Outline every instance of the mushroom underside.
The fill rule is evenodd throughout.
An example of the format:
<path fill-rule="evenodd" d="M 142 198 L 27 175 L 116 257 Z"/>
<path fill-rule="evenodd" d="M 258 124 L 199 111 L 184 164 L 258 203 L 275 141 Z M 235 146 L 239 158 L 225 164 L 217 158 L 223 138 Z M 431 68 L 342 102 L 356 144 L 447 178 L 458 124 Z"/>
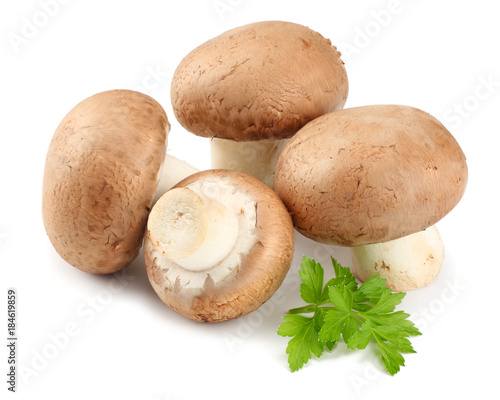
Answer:
<path fill-rule="evenodd" d="M 175 311 L 196 321 L 216 322 L 236 318 L 256 309 L 269 299 L 282 282 L 290 266 L 293 255 L 293 226 L 287 211 L 275 193 L 262 182 L 248 175 L 234 171 L 208 170 L 190 176 L 160 198 L 151 213 L 144 248 L 145 261 L 150 282 L 162 301 Z M 171 252 L 165 244 L 169 240 L 162 238 L 163 230 L 177 229 L 175 225 L 194 231 L 200 230 L 201 244 L 194 240 L 189 240 L 183 244 L 185 251 L 181 254 Z M 193 203 L 180 204 L 178 200 L 165 203 L 170 194 L 182 189 L 202 200 L 193 212 Z M 208 226 L 198 229 L 198 225 L 203 218 L 190 218 L 197 213 L 205 213 Z M 161 209 L 160 215 L 168 208 L 172 209 L 173 218 L 158 218 L 157 206 Z"/>

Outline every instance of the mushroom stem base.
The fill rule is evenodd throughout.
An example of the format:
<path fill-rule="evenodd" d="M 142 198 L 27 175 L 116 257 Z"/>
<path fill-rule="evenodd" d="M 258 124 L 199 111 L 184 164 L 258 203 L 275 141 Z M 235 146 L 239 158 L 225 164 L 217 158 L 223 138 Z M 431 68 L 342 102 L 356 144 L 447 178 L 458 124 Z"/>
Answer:
<path fill-rule="evenodd" d="M 262 141 L 254 141 L 238 142 L 226 139 L 213 138 L 211 141 L 211 167 L 214 169 L 225 169 L 243 172 L 253 176 L 267 184 L 272 189 L 274 185 L 274 171 L 278 157 L 289 139 L 282 139 Z"/>
<path fill-rule="evenodd" d="M 426 286 L 438 276 L 444 259 L 444 246 L 436 226 L 432 226 L 423 231 L 394 240 L 386 242 L 355 247 L 350 248 L 352 260 L 352 269 L 355 276 L 363 282 L 372 276 L 378 274 L 387 281 L 386 285 L 395 291 L 405 291 L 417 289 Z"/>
<path fill-rule="evenodd" d="M 148 234 L 157 251 L 164 256 L 171 259 L 184 268 L 191 271 L 203 271 L 209 266 L 217 265 L 228 255 L 234 246 L 238 235 L 238 220 L 233 211 L 220 202 L 209 199 L 201 193 L 197 193 L 185 187 L 171 189 L 160 198 L 153 209 L 148 222 Z"/>

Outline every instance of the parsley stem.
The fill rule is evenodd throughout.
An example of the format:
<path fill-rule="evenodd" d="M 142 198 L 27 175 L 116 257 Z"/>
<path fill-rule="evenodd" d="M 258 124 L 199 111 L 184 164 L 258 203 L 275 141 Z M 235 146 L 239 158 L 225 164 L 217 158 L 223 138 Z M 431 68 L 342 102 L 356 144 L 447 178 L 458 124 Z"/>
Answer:
<path fill-rule="evenodd" d="M 357 312 L 353 310 L 351 311 L 351 315 L 352 315 L 356 317 L 361 320 L 360 323 L 362 323 L 366 322 L 367 318 L 362 312 Z"/>
<path fill-rule="evenodd" d="M 289 314 L 293 314 L 308 313 L 314 312 L 317 310 L 317 306 L 314 304 L 309 304 L 309 305 L 297 308 L 291 309 L 289 310 Z"/>

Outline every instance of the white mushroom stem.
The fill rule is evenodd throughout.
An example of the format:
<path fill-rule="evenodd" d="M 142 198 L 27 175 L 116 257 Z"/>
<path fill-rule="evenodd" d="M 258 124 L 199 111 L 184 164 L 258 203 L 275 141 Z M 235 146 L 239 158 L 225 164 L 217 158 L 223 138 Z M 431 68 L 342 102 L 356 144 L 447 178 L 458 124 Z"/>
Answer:
<path fill-rule="evenodd" d="M 183 179 L 199 171 L 199 170 L 186 162 L 171 155 L 167 154 L 158 177 L 158 184 L 155 196 L 153 202 L 154 205 L 160 197 Z"/>
<path fill-rule="evenodd" d="M 235 214 L 220 202 L 214 201 L 185 187 L 172 189 L 163 195 L 156 204 L 151 213 L 148 223 L 149 236 L 156 250 L 165 257 L 174 261 L 179 265 L 190 271 L 201 271 L 210 266 L 217 265 L 226 257 L 234 246 L 238 233 L 238 221 Z"/>
<path fill-rule="evenodd" d="M 379 274 L 383 278 L 387 279 L 387 286 L 396 291 L 407 291 L 427 286 L 431 281 L 437 277 L 444 259 L 444 246 L 436 226 L 432 226 L 423 231 L 394 240 L 382 243 L 360 246 L 351 248 L 352 266 L 353 272 L 358 279 L 365 281 L 375 274 Z"/>
<path fill-rule="evenodd" d="M 273 187 L 274 173 L 275 168 L 278 157 L 289 139 L 267 140 L 239 142 L 227 139 L 213 138 L 211 141 L 211 167 L 214 169 L 225 169 L 234 170 L 246 173 L 253 176 L 262 181 L 272 188 Z"/>

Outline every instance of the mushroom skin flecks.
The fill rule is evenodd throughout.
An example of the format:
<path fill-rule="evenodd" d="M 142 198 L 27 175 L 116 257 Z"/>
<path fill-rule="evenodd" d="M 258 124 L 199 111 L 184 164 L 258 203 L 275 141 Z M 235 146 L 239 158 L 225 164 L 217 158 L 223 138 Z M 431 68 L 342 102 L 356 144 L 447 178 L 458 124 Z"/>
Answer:
<path fill-rule="evenodd" d="M 306 236 L 321 243 L 345 246 L 357 246 L 388 241 L 421 231 L 436 223 L 455 207 L 463 195 L 467 182 L 468 174 L 465 156 L 456 140 L 440 122 L 427 113 L 412 107 L 393 105 L 378 105 L 352 108 L 332 112 L 316 119 L 300 130 L 285 147 L 278 159 L 275 174 L 275 189 L 291 214 L 296 229 Z"/>
<path fill-rule="evenodd" d="M 364 281 L 377 274 L 387 280 L 385 284 L 394 291 L 404 292 L 421 288 L 427 286 L 439 275 L 445 256 L 444 246 L 436 226 L 434 225 L 425 230 L 387 242 L 354 247 L 350 248 L 352 263 L 351 269 L 357 278 Z"/>
<path fill-rule="evenodd" d="M 215 139 L 211 146 L 212 158 L 212 168 L 234 169 L 254 176 L 272 186 L 275 163 L 282 146 L 278 141 L 290 138 L 304 125 L 318 116 L 344 107 L 348 93 L 348 79 L 340 54 L 330 40 L 306 26 L 285 21 L 263 21 L 242 26 L 229 30 L 205 42 L 187 54 L 177 67 L 172 80 L 171 91 L 172 106 L 177 119 L 185 129 L 199 136 Z"/>

